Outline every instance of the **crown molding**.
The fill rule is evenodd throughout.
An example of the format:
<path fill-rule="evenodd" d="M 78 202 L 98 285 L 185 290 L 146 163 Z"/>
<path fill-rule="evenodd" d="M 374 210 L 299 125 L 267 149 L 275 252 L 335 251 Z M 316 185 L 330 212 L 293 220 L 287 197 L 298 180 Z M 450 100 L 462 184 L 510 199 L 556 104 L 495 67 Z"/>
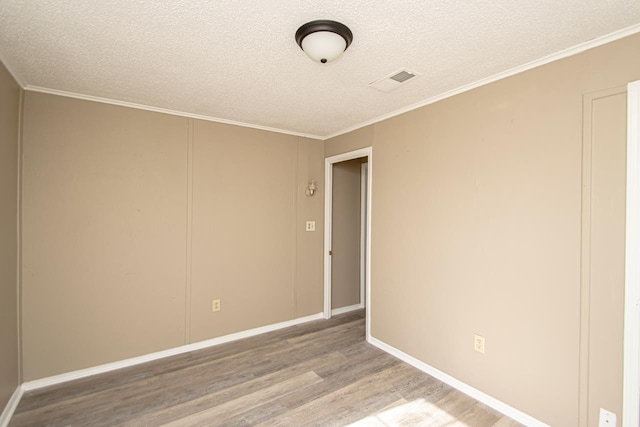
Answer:
<path fill-rule="evenodd" d="M 26 85 L 23 90 L 28 91 L 55 95 L 89 101 L 137 109 L 184 117 L 220 123 L 266 131 L 306 138 L 320 140 L 324 140 L 321 136 L 265 126 L 204 115 L 157 107 L 147 105 L 101 97 L 54 89 L 31 85 Z"/>
<path fill-rule="evenodd" d="M 474 89 L 559 60 L 563 59 L 635 34 L 640 32 L 640 24 L 631 26 L 577 45 L 547 56 L 476 81 L 459 87 L 399 109 L 324 136 L 305 133 L 215 117 L 162 108 L 141 104 L 53 89 L 27 84 L 13 66 L 6 61 L 6 57 L 0 50 L 0 60 L 18 83 L 24 90 L 50 94 L 91 101 L 126 107 L 156 112 L 237 126 L 284 134 L 294 136 L 324 141 L 417 109 Z"/>
<path fill-rule="evenodd" d="M 586 51 L 640 32 L 640 24 L 634 25 L 574 46 L 561 51 L 493 75 L 459 87 L 435 96 L 372 119 L 325 136 L 320 139 L 327 140 L 336 137 L 408 112 L 440 101 L 471 90 L 512 76 L 565 58 L 573 56 Z"/>

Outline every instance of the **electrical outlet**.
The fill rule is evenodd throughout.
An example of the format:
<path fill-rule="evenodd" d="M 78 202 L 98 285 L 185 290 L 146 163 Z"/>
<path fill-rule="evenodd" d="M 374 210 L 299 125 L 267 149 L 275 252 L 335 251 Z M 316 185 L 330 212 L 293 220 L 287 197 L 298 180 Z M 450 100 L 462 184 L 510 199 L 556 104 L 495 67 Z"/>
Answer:
<path fill-rule="evenodd" d="M 219 299 L 214 299 L 212 302 L 212 312 L 217 312 L 221 310 L 221 300 Z"/>
<path fill-rule="evenodd" d="M 482 336 L 475 334 L 474 335 L 474 350 L 480 353 L 484 354 L 485 352 L 485 338 Z"/>
<path fill-rule="evenodd" d="M 602 408 L 600 408 L 599 422 L 598 427 L 616 427 L 616 414 L 612 412 L 606 410 Z"/>
<path fill-rule="evenodd" d="M 307 221 L 306 224 L 306 231 L 309 232 L 315 231 L 315 221 Z"/>

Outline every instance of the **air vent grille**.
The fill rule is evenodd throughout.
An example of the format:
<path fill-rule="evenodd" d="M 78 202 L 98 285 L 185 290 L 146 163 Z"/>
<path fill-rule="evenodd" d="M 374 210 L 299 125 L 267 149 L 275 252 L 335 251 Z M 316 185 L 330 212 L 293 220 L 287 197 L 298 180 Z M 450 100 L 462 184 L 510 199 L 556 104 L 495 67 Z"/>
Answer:
<path fill-rule="evenodd" d="M 381 79 L 369 84 L 369 86 L 381 91 L 385 92 L 389 92 L 395 89 L 413 79 L 421 75 L 421 74 L 411 70 L 407 69 L 400 69 L 388 75 Z"/>
<path fill-rule="evenodd" d="M 408 80 L 416 76 L 415 75 L 404 70 L 390 77 L 390 79 L 394 80 L 400 83 L 403 83 Z"/>

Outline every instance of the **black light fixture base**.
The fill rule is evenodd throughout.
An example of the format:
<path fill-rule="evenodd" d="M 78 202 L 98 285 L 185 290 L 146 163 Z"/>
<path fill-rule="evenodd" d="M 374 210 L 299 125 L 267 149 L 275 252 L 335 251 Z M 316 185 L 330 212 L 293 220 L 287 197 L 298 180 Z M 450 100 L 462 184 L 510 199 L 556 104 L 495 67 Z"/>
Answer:
<path fill-rule="evenodd" d="M 304 38 L 310 34 L 323 31 L 330 32 L 340 35 L 346 41 L 345 51 L 349 46 L 353 39 L 353 35 L 350 29 L 345 24 L 330 20 L 314 20 L 303 25 L 296 31 L 295 38 L 297 43 L 302 49 L 302 42 Z"/>

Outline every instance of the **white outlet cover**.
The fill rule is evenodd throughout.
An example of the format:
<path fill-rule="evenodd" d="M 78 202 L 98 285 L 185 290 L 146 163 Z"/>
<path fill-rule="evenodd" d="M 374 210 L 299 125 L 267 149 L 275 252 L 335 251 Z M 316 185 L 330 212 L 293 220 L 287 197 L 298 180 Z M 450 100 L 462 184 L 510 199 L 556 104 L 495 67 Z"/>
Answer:
<path fill-rule="evenodd" d="M 315 221 L 307 221 L 306 224 L 306 231 L 310 232 L 311 231 L 315 231 Z"/>
<path fill-rule="evenodd" d="M 484 354 L 485 352 L 485 339 L 482 335 L 474 334 L 474 350 L 480 353 Z"/>
<path fill-rule="evenodd" d="M 616 427 L 617 419 L 616 414 L 612 412 L 606 410 L 602 408 L 600 408 L 599 422 L 598 426 L 601 427 Z"/>

